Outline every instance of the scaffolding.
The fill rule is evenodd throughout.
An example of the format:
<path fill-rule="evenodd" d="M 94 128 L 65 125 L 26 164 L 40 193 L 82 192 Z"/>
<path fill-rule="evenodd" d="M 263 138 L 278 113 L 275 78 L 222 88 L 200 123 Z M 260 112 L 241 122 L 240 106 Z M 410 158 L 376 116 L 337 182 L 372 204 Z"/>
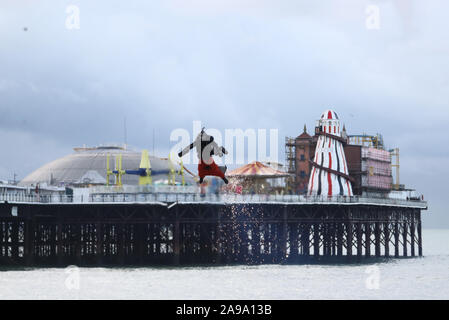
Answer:
<path fill-rule="evenodd" d="M 395 148 L 389 150 L 391 158 L 391 162 L 392 164 L 391 166 L 395 168 L 395 183 L 393 183 L 393 189 L 395 190 L 399 190 L 401 189 L 399 173 L 400 164 L 399 161 L 399 148 Z M 395 157 L 395 161 L 393 165 L 393 157 Z"/>
<path fill-rule="evenodd" d="M 381 149 L 384 150 L 384 146 L 383 137 L 381 134 L 377 133 L 375 136 L 367 135 L 368 134 L 356 135 L 350 135 L 348 136 L 349 142 L 349 144 L 355 145 L 359 145 L 365 147 L 369 147 L 377 149 Z"/>
<path fill-rule="evenodd" d="M 286 191 L 289 192 L 294 191 L 295 182 L 296 178 L 296 142 L 295 138 L 289 137 L 285 137 L 285 149 L 286 165 L 287 171 L 290 175 L 290 176 L 286 178 Z"/>

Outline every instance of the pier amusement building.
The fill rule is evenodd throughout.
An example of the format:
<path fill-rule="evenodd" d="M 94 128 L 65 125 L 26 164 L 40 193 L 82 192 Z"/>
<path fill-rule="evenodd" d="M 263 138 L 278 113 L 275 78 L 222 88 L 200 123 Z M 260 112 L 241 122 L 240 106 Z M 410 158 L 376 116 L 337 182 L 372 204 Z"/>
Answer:
<path fill-rule="evenodd" d="M 330 261 L 367 261 L 377 258 L 422 256 L 421 212 L 428 207 L 422 197 L 399 183 L 399 149 L 385 150 L 381 135 L 348 135 L 342 121 L 334 110 L 326 110 L 318 120 L 313 137 L 306 130 L 296 138 L 286 138 L 287 173 L 285 192 L 240 194 L 229 191 L 205 193 L 194 182 L 194 177 L 185 176 L 182 163 L 173 164 L 170 159 L 150 158 L 146 152 L 131 154 L 125 150 L 110 148 L 78 149 L 75 154 L 46 165 L 23 180 L 20 186 L 0 186 L 0 265 L 149 265 L 293 263 Z M 49 188 L 58 184 L 56 192 L 40 193 L 36 186 L 45 182 Z"/>

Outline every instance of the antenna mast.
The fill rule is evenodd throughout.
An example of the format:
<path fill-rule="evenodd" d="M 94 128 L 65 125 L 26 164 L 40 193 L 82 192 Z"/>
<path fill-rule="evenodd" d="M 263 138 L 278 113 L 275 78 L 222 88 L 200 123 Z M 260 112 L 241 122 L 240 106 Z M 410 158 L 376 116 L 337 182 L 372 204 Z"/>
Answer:
<path fill-rule="evenodd" d="M 124 118 L 124 148 L 126 151 L 127 147 L 127 132 L 126 119 L 126 115 Z"/>
<path fill-rule="evenodd" d="M 153 141 L 152 141 L 153 143 L 152 150 L 153 148 L 152 153 L 154 157 L 155 155 L 155 130 L 153 127 Z"/>

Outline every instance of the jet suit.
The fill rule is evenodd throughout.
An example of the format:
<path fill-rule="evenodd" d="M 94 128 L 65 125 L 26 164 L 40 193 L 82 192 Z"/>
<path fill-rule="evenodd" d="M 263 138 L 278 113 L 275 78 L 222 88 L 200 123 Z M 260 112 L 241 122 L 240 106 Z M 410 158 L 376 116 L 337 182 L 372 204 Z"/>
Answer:
<path fill-rule="evenodd" d="M 181 157 L 188 153 L 191 149 L 196 148 L 197 154 L 199 160 L 198 167 L 198 174 L 200 179 L 200 183 L 202 183 L 205 176 L 216 176 L 222 178 L 227 185 L 228 181 L 225 176 L 226 166 L 223 170 L 218 166 L 217 166 L 212 157 L 213 155 L 217 155 L 221 157 L 225 154 L 228 154 L 224 147 L 219 147 L 214 140 L 213 136 L 208 135 L 203 128 L 196 138 L 195 141 L 178 153 L 178 156 Z"/>

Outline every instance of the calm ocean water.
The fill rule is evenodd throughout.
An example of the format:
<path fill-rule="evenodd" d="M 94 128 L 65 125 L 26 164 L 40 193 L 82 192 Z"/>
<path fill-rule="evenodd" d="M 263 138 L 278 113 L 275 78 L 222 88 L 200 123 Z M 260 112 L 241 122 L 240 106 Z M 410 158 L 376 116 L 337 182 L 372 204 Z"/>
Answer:
<path fill-rule="evenodd" d="M 135 268 L 129 269 L 113 268 L 80 268 L 79 272 L 53 268 L 5 271 L 0 271 L 0 299 L 449 299 L 449 230 L 423 230 L 424 258 L 400 259 L 366 265 L 303 265 L 299 266 L 283 265 L 217 267 L 200 268 Z"/>

